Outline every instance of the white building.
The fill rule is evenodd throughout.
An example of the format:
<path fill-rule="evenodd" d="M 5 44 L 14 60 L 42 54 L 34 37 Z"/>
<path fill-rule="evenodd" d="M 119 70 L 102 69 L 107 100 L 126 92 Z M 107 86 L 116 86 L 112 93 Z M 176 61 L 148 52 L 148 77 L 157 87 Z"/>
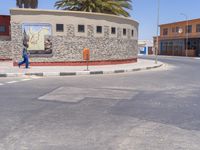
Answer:
<path fill-rule="evenodd" d="M 138 55 L 152 55 L 153 53 L 153 40 L 138 40 Z"/>

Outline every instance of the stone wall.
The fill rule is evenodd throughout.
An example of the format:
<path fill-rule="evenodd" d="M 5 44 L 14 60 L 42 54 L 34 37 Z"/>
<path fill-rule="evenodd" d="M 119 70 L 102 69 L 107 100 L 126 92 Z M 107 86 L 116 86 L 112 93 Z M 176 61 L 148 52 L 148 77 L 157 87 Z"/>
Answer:
<path fill-rule="evenodd" d="M 1 41 L 0 39 L 0 60 L 7 60 L 12 59 L 12 45 L 11 41 Z"/>
<path fill-rule="evenodd" d="M 82 50 L 86 47 L 91 50 L 91 61 L 108 60 L 118 60 L 136 58 L 137 56 L 137 40 L 131 38 L 131 30 L 127 30 L 127 38 L 122 37 L 122 28 L 117 28 L 117 37 L 111 37 L 109 33 L 111 32 L 109 26 L 103 26 L 104 30 L 103 37 L 95 37 L 94 34 L 95 28 L 91 25 L 87 25 L 87 36 L 75 36 L 75 29 L 74 25 L 70 24 L 65 26 L 65 34 L 60 36 L 56 35 L 57 36 L 51 36 L 53 48 L 53 55 L 50 57 L 34 57 L 29 60 L 32 62 L 55 62 L 78 61 L 83 61 L 82 54 Z M 11 27 L 12 42 L 14 43 L 13 48 L 13 58 L 16 63 L 21 58 L 22 40 L 22 25 L 18 23 L 12 22 Z"/>
<path fill-rule="evenodd" d="M 11 40 L 12 38 L 13 48 L 12 46 L 13 50 L 12 52 L 13 54 L 13 61 L 15 62 L 19 62 L 17 61 L 21 60 L 22 56 L 21 57 L 22 53 L 23 44 L 22 29 L 22 25 L 18 23 L 11 22 Z"/>

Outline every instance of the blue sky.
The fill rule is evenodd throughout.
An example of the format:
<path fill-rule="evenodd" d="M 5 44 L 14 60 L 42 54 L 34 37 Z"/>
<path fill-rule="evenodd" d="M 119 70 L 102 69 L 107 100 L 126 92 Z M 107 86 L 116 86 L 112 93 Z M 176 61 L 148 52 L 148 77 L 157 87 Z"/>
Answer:
<path fill-rule="evenodd" d="M 179 14 L 183 13 L 187 15 L 189 19 L 200 18 L 200 0 L 160 0 L 160 24 L 173 22 L 180 21 L 184 20 L 186 18 L 184 16 Z M 136 20 L 140 23 L 139 30 L 139 39 L 152 39 L 152 36 L 156 35 L 157 12 L 157 0 L 133 0 L 133 10 L 131 13 L 132 18 Z M 0 0 L 0 14 L 9 14 L 9 8 L 13 8 L 16 7 L 15 4 L 15 0 Z M 39 0 L 39 9 L 55 9 L 53 6 L 56 0 Z"/>

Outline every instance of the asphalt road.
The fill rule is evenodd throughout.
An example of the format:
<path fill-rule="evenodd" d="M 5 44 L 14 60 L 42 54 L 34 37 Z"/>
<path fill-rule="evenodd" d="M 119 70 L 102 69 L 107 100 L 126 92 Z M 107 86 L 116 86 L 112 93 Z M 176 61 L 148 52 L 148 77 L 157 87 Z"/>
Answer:
<path fill-rule="evenodd" d="M 157 69 L 145 71 L 110 75 L 79 76 L 71 77 L 55 77 L 41 78 L 33 77 L 29 78 L 25 77 L 17 78 L 0 78 L 0 150 L 200 150 L 200 59 L 169 57 L 161 57 L 160 60 L 166 63 L 164 67 Z"/>

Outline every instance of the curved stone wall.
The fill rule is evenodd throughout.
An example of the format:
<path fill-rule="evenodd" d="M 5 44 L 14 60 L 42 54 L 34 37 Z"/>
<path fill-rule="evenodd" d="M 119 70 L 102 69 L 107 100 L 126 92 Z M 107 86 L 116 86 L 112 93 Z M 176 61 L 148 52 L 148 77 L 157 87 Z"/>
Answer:
<path fill-rule="evenodd" d="M 40 55 L 31 57 L 31 62 L 79 62 L 83 61 L 82 50 L 86 47 L 90 49 L 90 61 L 101 61 L 124 60 L 137 60 L 137 51 L 138 29 L 138 24 L 137 22 L 127 18 L 110 15 L 94 13 L 77 12 L 65 11 L 47 11 L 41 10 L 19 9 L 11 9 L 11 25 L 13 48 L 13 59 L 15 63 L 21 58 L 22 40 L 23 38 L 22 25 L 27 23 L 34 24 L 47 24 L 51 25 L 52 31 L 48 38 L 52 41 L 52 55 Z M 84 25 L 84 32 L 78 32 L 78 25 Z M 58 32 L 56 27 L 58 24 L 63 26 L 62 32 Z M 101 33 L 97 33 L 97 26 L 101 26 Z M 115 28 L 115 34 L 112 34 L 112 28 Z"/>
<path fill-rule="evenodd" d="M 12 60 L 12 45 L 11 41 L 0 41 L 0 61 L 3 60 Z"/>

